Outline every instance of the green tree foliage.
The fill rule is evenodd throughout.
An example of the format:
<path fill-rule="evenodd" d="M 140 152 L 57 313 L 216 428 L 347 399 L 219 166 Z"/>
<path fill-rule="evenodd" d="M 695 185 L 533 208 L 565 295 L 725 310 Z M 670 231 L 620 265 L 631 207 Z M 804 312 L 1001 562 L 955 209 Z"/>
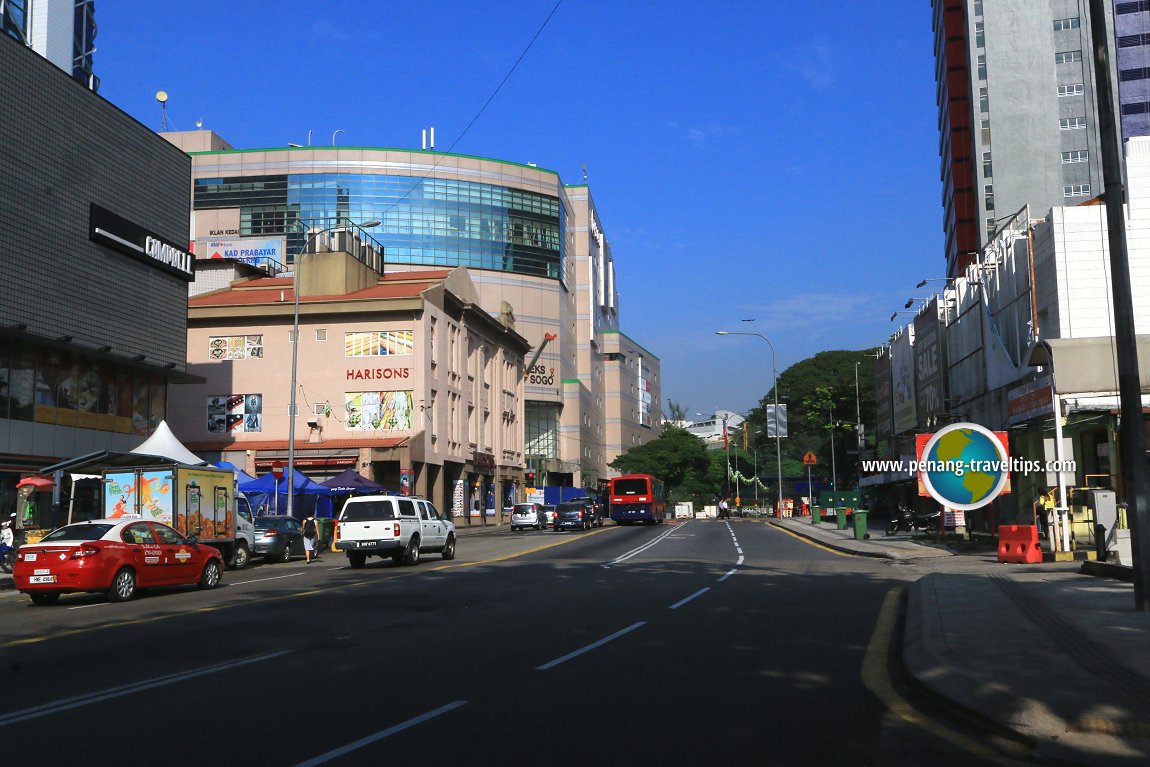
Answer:
<path fill-rule="evenodd" d="M 680 489 L 676 496 L 693 494 L 693 488 L 706 486 L 707 478 L 712 468 L 706 447 L 699 438 L 682 428 L 670 427 L 664 429 L 657 439 L 635 447 L 620 455 L 610 464 L 611 468 L 623 473 L 641 473 L 650 474 L 662 479 L 669 495 Z"/>
<path fill-rule="evenodd" d="M 781 441 L 784 482 L 788 479 L 805 481 L 806 469 L 802 463 L 802 456 L 809 451 L 817 455 L 818 463 L 812 472 L 813 478 L 830 480 L 832 467 L 830 440 L 832 430 L 834 437 L 834 462 L 840 488 L 853 487 L 857 481 L 858 439 L 857 425 L 860 413 L 867 445 L 872 445 L 875 419 L 874 383 L 874 349 L 854 351 L 825 351 L 793 365 L 778 376 L 778 401 L 788 406 L 788 436 Z M 746 422 L 749 444 L 758 450 L 758 474 L 766 481 L 776 473 L 775 440 L 767 437 L 768 405 L 774 405 L 774 389 L 762 396 L 758 406 L 751 411 Z M 856 406 L 856 362 L 858 386 Z"/>

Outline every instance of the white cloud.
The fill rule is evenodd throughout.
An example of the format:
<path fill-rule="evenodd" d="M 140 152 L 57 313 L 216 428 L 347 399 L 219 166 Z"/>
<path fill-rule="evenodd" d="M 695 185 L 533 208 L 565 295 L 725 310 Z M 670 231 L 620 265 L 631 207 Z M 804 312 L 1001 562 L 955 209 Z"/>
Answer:
<path fill-rule="evenodd" d="M 797 72 L 810 87 L 817 89 L 823 89 L 831 87 L 837 80 L 838 69 L 834 54 L 831 48 L 824 44 L 814 43 L 794 53 L 790 69 Z"/>

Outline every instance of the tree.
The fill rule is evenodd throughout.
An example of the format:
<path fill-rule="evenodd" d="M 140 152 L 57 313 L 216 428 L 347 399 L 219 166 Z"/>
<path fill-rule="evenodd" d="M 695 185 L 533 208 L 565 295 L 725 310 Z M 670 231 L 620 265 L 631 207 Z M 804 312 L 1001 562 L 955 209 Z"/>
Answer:
<path fill-rule="evenodd" d="M 622 454 L 610 463 L 611 468 L 624 473 L 642 473 L 654 475 L 662 480 L 669 495 L 687 483 L 695 487 L 710 469 L 710 459 L 704 443 L 697 437 L 684 429 L 672 426 L 664 429 L 658 438 L 633 448 Z"/>
<path fill-rule="evenodd" d="M 858 440 L 857 426 L 860 415 L 863 423 L 874 424 L 874 349 L 854 351 L 837 350 L 821 352 L 788 368 L 778 378 L 778 400 L 788 406 L 788 436 L 782 439 L 783 476 L 806 481 L 806 471 L 801 458 L 808 450 L 819 457 L 815 475 L 830 481 L 831 467 L 830 434 L 833 429 L 836 467 L 841 488 L 853 486 L 857 480 Z M 767 392 L 748 416 L 749 442 L 759 450 L 759 475 L 768 476 L 776 470 L 774 437 L 767 437 L 768 408 L 774 401 L 774 389 Z M 855 384 L 856 362 L 858 374 L 857 406 Z M 868 443 L 873 444 L 873 425 L 868 435 Z"/>
<path fill-rule="evenodd" d="M 666 405 L 667 409 L 665 414 L 666 420 L 675 423 L 681 423 L 687 421 L 687 414 L 690 408 L 685 404 L 668 399 Z"/>

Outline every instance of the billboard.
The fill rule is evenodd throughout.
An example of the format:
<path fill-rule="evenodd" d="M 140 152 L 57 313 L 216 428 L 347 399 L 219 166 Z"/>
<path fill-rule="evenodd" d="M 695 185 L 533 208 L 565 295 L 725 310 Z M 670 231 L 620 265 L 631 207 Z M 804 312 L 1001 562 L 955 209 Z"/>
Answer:
<path fill-rule="evenodd" d="M 891 372 L 892 384 L 893 432 L 900 433 L 915 430 L 918 422 L 915 388 L 914 347 L 914 325 L 910 324 L 901 329 L 891 343 Z"/>

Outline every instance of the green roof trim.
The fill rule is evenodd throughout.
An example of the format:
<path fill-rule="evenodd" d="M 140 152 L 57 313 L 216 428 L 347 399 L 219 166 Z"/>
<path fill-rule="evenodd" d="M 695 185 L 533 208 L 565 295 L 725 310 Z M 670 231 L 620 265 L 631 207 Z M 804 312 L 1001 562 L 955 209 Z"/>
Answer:
<path fill-rule="evenodd" d="M 224 155 L 238 153 L 262 153 L 266 152 L 324 150 L 329 152 L 333 149 L 342 150 L 384 152 L 401 152 L 405 153 L 479 160 L 535 170 L 553 175 L 558 178 L 559 174 L 555 171 L 527 164 L 474 155 L 458 154 L 451 154 L 429 150 L 419 150 L 398 148 L 376 147 L 340 146 L 336 147 L 309 146 L 307 147 L 280 147 L 248 149 L 215 150 L 192 152 L 188 152 L 188 156 L 215 155 Z"/>
<path fill-rule="evenodd" d="M 584 183 L 582 184 L 565 184 L 563 185 L 565 189 L 584 188 L 588 188 L 588 184 Z"/>
<path fill-rule="evenodd" d="M 565 379 L 561 382 L 564 384 L 581 384 L 582 382 L 578 379 Z"/>

